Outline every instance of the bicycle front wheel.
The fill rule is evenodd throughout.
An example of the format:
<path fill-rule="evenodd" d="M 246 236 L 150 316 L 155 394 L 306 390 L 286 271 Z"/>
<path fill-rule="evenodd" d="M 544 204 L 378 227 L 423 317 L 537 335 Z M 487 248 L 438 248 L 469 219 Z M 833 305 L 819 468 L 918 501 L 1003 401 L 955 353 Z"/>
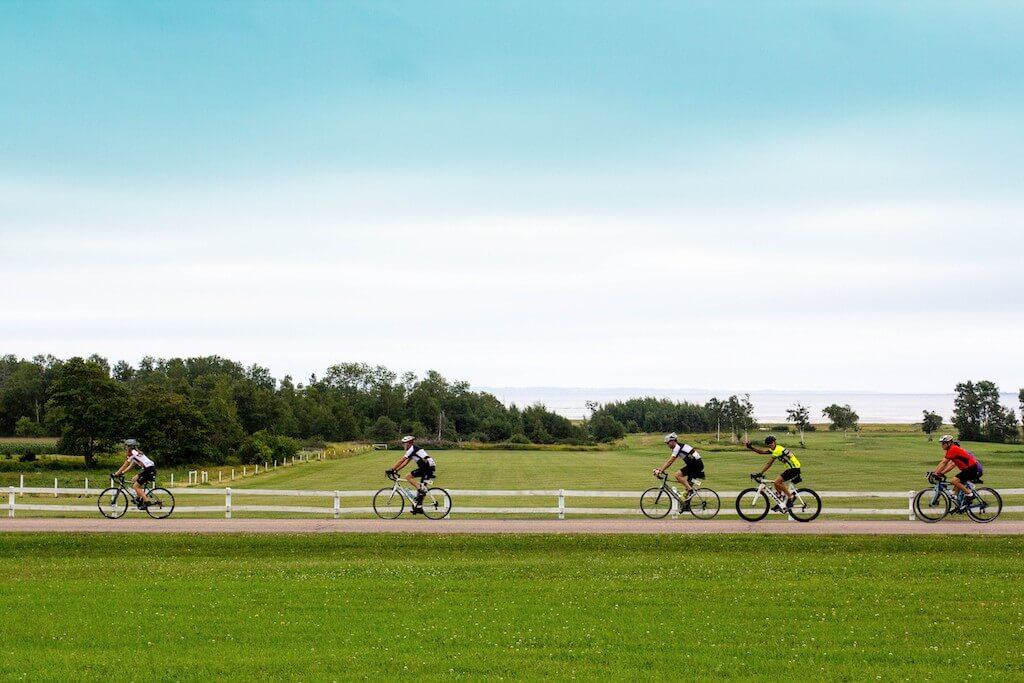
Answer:
<path fill-rule="evenodd" d="M 424 515 L 430 519 L 442 519 L 448 515 L 451 509 L 451 498 L 447 491 L 441 488 L 430 488 L 427 492 L 422 502 L 422 510 Z"/>
<path fill-rule="evenodd" d="M 147 492 L 150 502 L 146 507 L 146 511 L 151 518 L 162 519 L 170 516 L 174 509 L 175 503 L 173 495 L 167 489 L 161 488 L 155 488 Z"/>
<path fill-rule="evenodd" d="M 917 517 L 923 521 L 931 523 L 937 522 L 944 518 L 949 512 L 950 508 L 950 501 L 948 496 L 944 492 L 939 494 L 937 499 L 933 501 L 935 494 L 935 490 L 931 488 L 921 490 L 917 493 L 914 499 L 914 510 Z"/>
<path fill-rule="evenodd" d="M 404 508 L 405 500 L 404 495 L 393 488 L 385 488 L 377 491 L 373 498 L 373 508 L 378 517 L 385 519 L 395 519 L 401 514 Z"/>
<path fill-rule="evenodd" d="M 1002 507 L 1002 501 L 998 492 L 990 488 L 977 488 L 975 491 L 975 497 L 966 511 L 968 516 L 976 522 L 983 523 L 991 522 L 1001 513 Z"/>
<path fill-rule="evenodd" d="M 808 522 L 813 520 L 820 514 L 821 508 L 821 500 L 819 495 L 814 491 L 810 489 L 797 489 L 795 495 L 788 513 L 796 520 L 802 522 Z"/>
<path fill-rule="evenodd" d="M 666 517 L 672 509 L 675 503 L 674 499 L 668 493 L 663 487 L 655 487 L 647 490 L 641 495 L 640 504 L 642 512 L 648 517 L 652 519 L 660 519 Z"/>
<path fill-rule="evenodd" d="M 98 501 L 98 508 L 102 515 L 110 519 L 116 519 L 121 517 L 127 511 L 128 503 L 128 496 L 124 490 L 119 488 L 108 488 L 99 494 Z"/>
<path fill-rule="evenodd" d="M 768 514 L 769 508 L 769 501 L 766 495 L 758 489 L 754 488 L 750 488 L 743 491 L 737 496 L 736 503 L 736 508 L 737 512 L 741 518 L 747 521 L 754 522 L 761 520 Z"/>
<path fill-rule="evenodd" d="M 714 490 L 708 489 L 697 489 L 693 493 L 689 500 L 689 510 L 694 517 L 705 520 L 711 519 L 717 515 L 720 509 L 720 499 L 718 495 Z"/>

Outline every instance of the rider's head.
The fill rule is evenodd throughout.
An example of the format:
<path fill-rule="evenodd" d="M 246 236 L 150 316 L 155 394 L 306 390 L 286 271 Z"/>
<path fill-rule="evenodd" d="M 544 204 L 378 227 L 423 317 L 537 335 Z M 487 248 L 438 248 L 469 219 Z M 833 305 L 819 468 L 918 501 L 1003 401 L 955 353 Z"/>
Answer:
<path fill-rule="evenodd" d="M 775 436 L 773 435 L 768 435 L 764 440 L 764 444 L 767 446 L 771 446 L 775 444 L 777 440 Z"/>
<path fill-rule="evenodd" d="M 664 443 L 671 445 L 677 442 L 677 436 L 675 432 L 667 434 L 664 438 Z"/>
<path fill-rule="evenodd" d="M 136 448 L 138 445 L 138 441 L 133 438 L 129 438 L 124 440 L 124 446 L 128 449 Z"/>
<path fill-rule="evenodd" d="M 411 435 L 407 435 L 402 437 L 401 442 L 403 444 L 409 444 L 415 441 L 415 437 Z"/>
<path fill-rule="evenodd" d="M 952 436 L 947 434 L 942 436 L 939 441 L 941 446 L 944 450 L 948 450 L 955 442 Z"/>

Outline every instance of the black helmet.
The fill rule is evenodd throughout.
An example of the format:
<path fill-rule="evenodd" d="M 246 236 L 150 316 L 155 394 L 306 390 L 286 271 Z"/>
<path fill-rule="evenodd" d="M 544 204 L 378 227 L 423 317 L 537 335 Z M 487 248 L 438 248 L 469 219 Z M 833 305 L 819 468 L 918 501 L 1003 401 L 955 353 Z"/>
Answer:
<path fill-rule="evenodd" d="M 768 435 L 764 440 L 764 445 L 768 445 L 777 441 L 776 437 L 773 435 Z"/>

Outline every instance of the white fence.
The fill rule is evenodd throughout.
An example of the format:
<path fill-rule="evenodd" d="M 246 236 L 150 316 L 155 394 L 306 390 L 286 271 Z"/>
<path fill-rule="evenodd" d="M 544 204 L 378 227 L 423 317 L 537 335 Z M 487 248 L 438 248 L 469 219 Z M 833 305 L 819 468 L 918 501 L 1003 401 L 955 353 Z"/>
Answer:
<path fill-rule="evenodd" d="M 452 514 L 550 514 L 562 519 L 567 515 L 639 515 L 640 491 L 590 491 L 557 489 L 553 490 L 448 490 L 453 500 Z M 194 506 L 176 505 L 175 513 L 223 513 L 226 518 L 231 518 L 233 512 L 259 512 L 313 514 L 327 514 L 337 518 L 346 514 L 373 514 L 371 503 L 375 490 L 349 491 L 331 491 L 215 488 L 171 488 L 174 497 L 191 496 L 224 496 L 223 504 Z M 818 492 L 823 499 L 822 514 L 863 515 L 907 515 L 910 520 L 914 520 L 913 499 L 917 492 L 837 492 Z M 98 496 L 98 489 L 30 487 L 11 487 L 8 491 L 8 502 L 0 508 L 8 510 L 8 517 L 14 517 L 16 510 L 54 512 L 98 512 L 97 501 L 92 499 L 88 505 L 27 503 L 17 501 L 18 494 L 39 495 Z M 333 503 L 330 507 L 306 505 L 233 505 L 233 498 L 239 496 L 329 498 Z M 515 506 L 463 506 L 458 503 L 460 497 L 539 498 L 552 498 L 555 505 L 537 507 Z M 865 508 L 831 507 L 824 503 L 828 499 L 877 499 L 906 501 L 906 505 L 898 508 Z M 631 499 L 637 502 L 637 507 L 574 507 L 565 505 L 568 498 L 588 498 Z M 739 492 L 720 492 L 722 505 L 719 515 L 736 515 L 734 501 Z M 359 499 L 367 504 L 341 507 L 342 499 Z M 1024 494 L 1024 488 L 999 490 L 1002 496 Z M 1024 512 L 1024 506 L 1004 506 L 1003 512 Z"/>

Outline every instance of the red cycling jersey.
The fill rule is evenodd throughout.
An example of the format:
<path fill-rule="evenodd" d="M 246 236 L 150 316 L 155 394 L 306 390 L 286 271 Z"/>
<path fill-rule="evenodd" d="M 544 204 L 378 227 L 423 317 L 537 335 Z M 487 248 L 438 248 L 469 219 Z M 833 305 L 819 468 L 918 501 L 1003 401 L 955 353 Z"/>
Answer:
<path fill-rule="evenodd" d="M 962 471 L 978 463 L 977 459 L 970 452 L 954 444 L 946 451 L 945 459 L 952 460 L 955 465 Z"/>

